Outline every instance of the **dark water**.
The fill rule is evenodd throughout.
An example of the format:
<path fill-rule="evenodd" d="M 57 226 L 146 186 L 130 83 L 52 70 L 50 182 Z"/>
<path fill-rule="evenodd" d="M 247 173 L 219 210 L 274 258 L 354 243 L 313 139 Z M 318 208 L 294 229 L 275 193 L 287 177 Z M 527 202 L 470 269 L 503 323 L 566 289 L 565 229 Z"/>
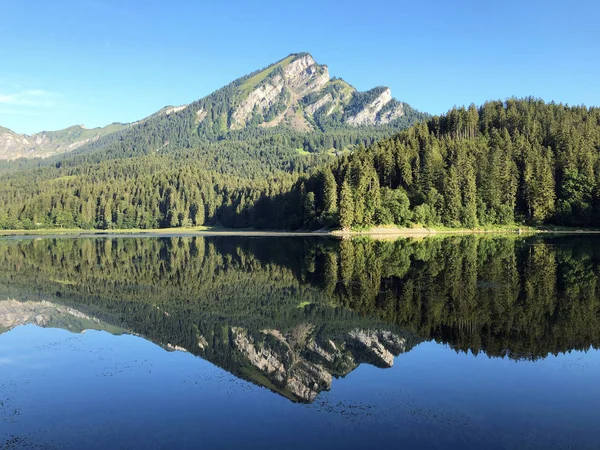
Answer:
<path fill-rule="evenodd" d="M 600 448 L 600 425 L 600 237 L 571 237 L 521 238 L 468 236 L 387 242 L 314 238 L 205 238 L 41 239 L 0 241 L 0 448 L 375 448 Z"/>

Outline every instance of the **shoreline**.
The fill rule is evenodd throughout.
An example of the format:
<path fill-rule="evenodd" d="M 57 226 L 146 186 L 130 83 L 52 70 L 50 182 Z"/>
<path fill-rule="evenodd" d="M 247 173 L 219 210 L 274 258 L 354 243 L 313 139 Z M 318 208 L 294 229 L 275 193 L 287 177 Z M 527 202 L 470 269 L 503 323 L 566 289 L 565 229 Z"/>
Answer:
<path fill-rule="evenodd" d="M 148 229 L 150 230 L 130 229 L 108 230 L 55 229 L 21 230 L 0 230 L 0 239 L 23 238 L 52 238 L 127 237 L 135 238 L 142 237 L 155 237 L 234 236 L 259 237 L 333 237 L 341 239 L 364 236 L 375 238 L 384 238 L 421 237 L 439 235 L 497 234 L 529 235 L 540 234 L 600 234 L 600 230 L 592 229 L 577 229 L 525 228 L 469 229 L 402 228 L 392 227 L 376 227 L 365 231 L 338 230 L 295 231 L 275 230 L 231 229 L 215 227 L 200 227 L 194 228 Z"/>

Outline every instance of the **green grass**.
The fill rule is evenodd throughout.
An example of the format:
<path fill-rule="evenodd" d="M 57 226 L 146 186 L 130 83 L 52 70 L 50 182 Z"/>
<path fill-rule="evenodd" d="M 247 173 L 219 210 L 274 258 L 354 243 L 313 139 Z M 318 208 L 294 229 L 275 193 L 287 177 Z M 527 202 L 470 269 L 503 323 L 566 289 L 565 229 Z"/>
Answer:
<path fill-rule="evenodd" d="M 232 229 L 216 226 L 199 226 L 197 227 L 163 228 L 157 229 L 109 229 L 105 230 L 95 229 L 67 228 L 53 228 L 26 230 L 0 230 L 0 236 L 39 235 L 66 235 L 89 234 L 95 234 L 99 235 L 108 234 L 155 234 L 172 233 L 215 232 L 238 231 L 247 231 L 250 229 Z"/>
<path fill-rule="evenodd" d="M 346 101 L 350 99 L 353 93 L 356 89 L 352 86 L 343 80 L 341 79 L 338 79 L 330 82 L 332 85 L 336 85 L 341 87 L 341 96 L 344 101 Z"/>
<path fill-rule="evenodd" d="M 284 68 L 291 63 L 294 59 L 296 55 L 291 55 L 286 58 L 255 75 L 244 82 L 240 87 L 241 91 L 243 91 L 246 95 L 250 92 L 270 75 L 275 69 L 279 67 Z"/>
<path fill-rule="evenodd" d="M 308 230 L 289 231 L 285 230 L 259 230 L 252 228 L 229 228 L 218 226 L 199 226 L 195 227 L 162 228 L 158 229 L 110 229 L 106 230 L 71 228 L 58 228 L 23 230 L 0 230 L 0 237 L 21 236 L 77 236 L 146 235 L 150 236 L 157 235 L 186 235 L 218 233 L 240 235 L 248 234 L 257 235 L 313 235 L 321 234 L 342 235 L 347 233 L 339 229 L 332 229 L 318 233 Z M 457 234 L 480 233 L 535 233 L 600 233 L 600 228 L 585 228 L 542 226 L 538 227 L 513 225 L 504 225 L 484 227 L 478 227 L 474 229 L 445 227 L 441 226 L 425 227 L 418 224 L 403 228 L 392 224 L 373 227 L 355 227 L 350 230 L 350 234 L 363 235 L 370 235 L 387 234 L 398 237 L 422 234 Z"/>
<path fill-rule="evenodd" d="M 53 143 L 56 144 L 66 145 L 73 142 L 87 139 L 91 139 L 97 136 L 101 137 L 121 130 L 127 126 L 119 123 L 114 123 L 101 128 L 100 127 L 91 129 L 84 128 L 80 126 L 74 126 L 61 130 L 48 132 L 48 134 L 51 138 Z"/>

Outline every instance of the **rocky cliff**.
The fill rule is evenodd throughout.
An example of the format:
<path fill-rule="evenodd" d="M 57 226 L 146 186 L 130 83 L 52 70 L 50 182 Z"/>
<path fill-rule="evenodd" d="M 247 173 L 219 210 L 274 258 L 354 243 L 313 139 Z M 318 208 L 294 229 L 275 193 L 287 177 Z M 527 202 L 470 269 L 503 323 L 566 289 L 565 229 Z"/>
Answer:
<path fill-rule="evenodd" d="M 257 114 L 263 116 L 261 122 L 273 122 L 280 123 L 285 116 L 289 114 L 292 107 L 304 96 L 312 92 L 319 91 L 329 80 L 328 66 L 318 66 L 309 54 L 292 60 L 291 62 L 277 65 L 269 72 L 264 81 L 250 91 L 245 99 L 241 101 L 240 105 L 234 108 L 231 128 L 236 129 L 246 127 Z"/>
<path fill-rule="evenodd" d="M 368 363 L 383 368 L 393 366 L 394 357 L 407 350 L 405 339 L 386 331 L 356 329 L 336 339 L 323 339 L 310 324 L 302 324 L 284 335 L 277 330 L 262 330 L 260 335 L 252 334 L 247 330 L 237 327 L 231 328 L 232 345 L 247 363 L 257 370 L 260 376 L 254 376 L 255 380 L 267 379 L 271 382 L 270 388 L 289 398 L 302 402 L 312 402 L 321 391 L 330 389 L 334 377 L 345 376 L 362 363 Z"/>
<path fill-rule="evenodd" d="M 389 88 L 376 88 L 366 93 L 359 92 L 341 79 L 330 79 L 328 66 L 317 64 L 310 54 L 293 54 L 244 81 L 241 85 L 231 104 L 231 112 L 227 122 L 230 129 L 237 130 L 251 126 L 266 126 L 285 125 L 303 131 L 333 126 L 375 126 L 389 124 L 405 115 L 404 104 L 393 99 Z M 204 105 L 195 112 L 206 117 Z"/>
<path fill-rule="evenodd" d="M 368 125 L 387 124 L 400 117 L 404 114 L 404 105 L 400 102 L 395 101 L 392 97 L 390 88 L 385 88 L 382 92 L 376 95 L 374 99 L 367 103 L 360 106 L 359 111 L 345 118 L 347 123 L 355 126 Z"/>

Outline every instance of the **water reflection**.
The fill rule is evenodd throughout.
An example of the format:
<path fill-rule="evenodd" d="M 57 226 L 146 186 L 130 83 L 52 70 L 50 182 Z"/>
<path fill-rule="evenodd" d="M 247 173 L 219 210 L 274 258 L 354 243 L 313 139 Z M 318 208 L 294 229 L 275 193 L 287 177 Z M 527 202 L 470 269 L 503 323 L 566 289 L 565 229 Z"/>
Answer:
<path fill-rule="evenodd" d="M 313 402 L 321 391 L 330 389 L 334 377 L 343 377 L 363 363 L 389 368 L 397 355 L 428 339 L 443 342 L 458 350 L 516 359 L 540 359 L 550 354 L 598 347 L 600 332 L 599 239 L 592 237 L 531 238 L 467 236 L 386 242 L 363 239 L 348 240 L 291 238 L 201 238 L 55 239 L 0 241 L 0 295 L 5 301 L 0 302 L 0 332 L 28 323 L 78 332 L 88 329 L 105 330 L 113 334 L 134 333 L 173 351 L 185 351 L 202 357 L 239 377 L 254 382 L 297 402 Z"/>

